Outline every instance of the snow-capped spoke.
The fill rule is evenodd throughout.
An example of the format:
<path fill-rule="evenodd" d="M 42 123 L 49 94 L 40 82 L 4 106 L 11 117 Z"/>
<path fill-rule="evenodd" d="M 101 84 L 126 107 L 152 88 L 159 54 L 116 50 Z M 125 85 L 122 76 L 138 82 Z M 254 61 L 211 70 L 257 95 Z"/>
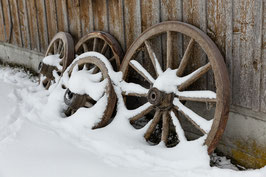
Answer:
<path fill-rule="evenodd" d="M 162 69 L 156 56 L 155 53 L 152 48 L 150 42 L 146 40 L 145 42 L 144 42 L 149 55 L 149 57 L 151 60 L 156 72 L 157 76 L 158 76 L 163 73 Z"/>
<path fill-rule="evenodd" d="M 179 119 L 178 119 L 173 111 L 171 111 L 171 115 L 173 123 L 174 124 L 177 135 L 180 142 L 184 142 L 187 141 L 187 137 L 186 139 L 184 131 L 180 123 Z"/>
<path fill-rule="evenodd" d="M 186 91 L 178 92 L 178 96 L 179 100 L 189 101 L 204 102 L 216 102 L 216 93 L 212 91 L 208 90 L 200 90 L 198 91 Z"/>
<path fill-rule="evenodd" d="M 162 140 L 165 144 L 166 146 L 167 142 L 169 133 L 169 120 L 170 118 L 168 110 L 167 112 L 166 110 L 163 114 L 163 122 L 162 129 L 161 142 Z"/>
<path fill-rule="evenodd" d="M 161 118 L 162 113 L 161 112 L 159 109 L 157 109 L 151 123 L 148 128 L 145 134 L 144 133 L 144 137 L 147 141 L 148 140 L 155 129 L 157 124 L 158 124 Z"/>
<path fill-rule="evenodd" d="M 134 110 L 134 112 L 135 112 L 137 113 L 130 118 L 129 119 L 131 124 L 143 117 L 147 114 L 152 111 L 153 107 L 150 103 L 145 103 L 145 104 Z"/>
<path fill-rule="evenodd" d="M 123 81 L 120 86 L 121 86 L 122 94 L 125 96 L 130 96 L 145 97 L 147 96 L 149 90 L 145 88 L 138 84 L 132 83 L 128 83 L 124 81 Z"/>
<path fill-rule="evenodd" d="M 135 60 L 131 60 L 129 64 L 132 68 L 136 71 L 145 79 L 150 83 L 152 84 L 156 81 L 154 79 L 141 64 Z"/>
<path fill-rule="evenodd" d="M 200 116 L 194 112 L 190 109 L 185 106 L 176 98 L 175 98 L 173 102 L 174 106 L 175 109 L 184 115 L 187 119 L 189 121 L 199 130 L 204 134 L 207 134 L 211 128 L 212 122 L 211 120 L 209 121 Z"/>
<path fill-rule="evenodd" d="M 181 62 L 177 71 L 177 76 L 181 77 L 186 67 L 190 57 L 192 50 L 191 52 L 194 43 L 194 39 L 192 39 L 190 40 L 185 52 L 183 58 L 182 56 Z"/>
<path fill-rule="evenodd" d="M 190 74 L 184 77 L 188 78 L 178 87 L 178 90 L 181 91 L 185 89 L 193 83 L 207 72 L 209 71 L 210 68 L 211 70 L 211 65 L 212 64 L 208 63 L 207 64 L 197 69 L 197 70 Z"/>

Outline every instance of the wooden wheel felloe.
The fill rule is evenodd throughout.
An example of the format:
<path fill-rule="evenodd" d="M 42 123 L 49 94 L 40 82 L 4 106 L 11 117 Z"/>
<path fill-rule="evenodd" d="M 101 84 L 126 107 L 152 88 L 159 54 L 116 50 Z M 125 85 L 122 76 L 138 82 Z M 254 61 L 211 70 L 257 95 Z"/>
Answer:
<path fill-rule="evenodd" d="M 53 75 L 53 71 L 56 71 L 57 75 L 61 77 L 66 68 L 70 65 L 74 58 L 74 45 L 72 37 L 69 33 L 62 32 L 58 32 L 53 38 L 49 45 L 45 54 L 45 58 L 41 61 L 38 67 L 38 68 L 40 75 L 40 82 L 47 90 L 54 81 L 55 83 L 55 79 Z M 50 60 L 55 60 L 53 61 Z"/>
<path fill-rule="evenodd" d="M 75 50 L 76 54 L 81 54 L 85 52 L 92 51 L 94 51 L 100 53 L 106 57 L 111 63 L 115 71 L 118 71 L 120 68 L 120 62 L 121 62 L 124 55 L 120 45 L 116 39 L 114 37 L 107 33 L 102 31 L 97 31 L 99 32 L 95 32 L 89 33 L 81 38 L 78 42 L 75 47 Z"/>
<path fill-rule="evenodd" d="M 108 71 L 104 63 L 98 58 L 94 56 L 88 56 L 78 60 L 72 64 L 69 70 L 69 87 L 66 91 L 64 97 L 64 102 L 68 107 L 65 112 L 66 116 L 70 116 L 74 114 L 78 109 L 82 107 L 86 108 L 90 108 L 97 104 L 97 103 L 101 98 L 106 97 L 107 101 L 103 115 L 100 121 L 96 123 L 93 129 L 102 127 L 106 126 L 109 122 L 111 118 L 116 102 L 116 95 L 113 88 L 111 80 L 108 74 Z M 77 85 L 77 82 L 73 80 L 75 83 L 71 85 L 71 79 L 80 79 L 81 82 Z M 90 89 L 89 91 L 80 93 L 80 91 L 76 91 L 81 88 Z M 97 91 L 97 94 L 94 94 L 95 90 Z"/>
<path fill-rule="evenodd" d="M 175 144 L 193 139 L 188 136 L 188 129 L 192 129 L 200 136 L 206 135 L 205 143 L 208 147 L 208 153 L 212 153 L 224 131 L 228 117 L 229 107 L 229 79 L 223 58 L 215 44 L 207 35 L 197 28 L 186 23 L 169 21 L 158 24 L 148 29 L 140 35 L 127 51 L 120 69 L 123 73 L 123 78 L 129 86 L 132 86 L 136 89 L 129 89 L 126 87 L 121 87 L 126 106 L 138 113 L 130 117 L 130 122 L 136 127 L 137 122 L 147 120 L 146 132 L 144 135 L 145 139 L 154 143 L 164 142 L 168 146 L 172 146 L 173 140 L 175 140 Z M 174 56 L 174 35 L 181 35 L 189 41 L 178 67 L 173 66 L 174 60 L 178 60 Z M 192 52 L 196 49 L 192 46 L 198 45 L 206 55 L 206 63 L 195 69 L 193 66 L 197 59 L 190 57 Z M 194 107 L 188 106 L 191 102 L 199 103 L 214 104 L 213 115 L 204 115 Z M 199 89 L 195 83 L 199 80 L 207 77 L 209 75 L 214 76 L 215 87 L 211 90 L 207 89 Z M 165 57 L 159 56 L 153 41 L 157 39 L 165 44 Z M 131 105 L 138 103 L 140 104 L 134 107 Z M 187 68 L 193 68 L 192 72 Z"/>

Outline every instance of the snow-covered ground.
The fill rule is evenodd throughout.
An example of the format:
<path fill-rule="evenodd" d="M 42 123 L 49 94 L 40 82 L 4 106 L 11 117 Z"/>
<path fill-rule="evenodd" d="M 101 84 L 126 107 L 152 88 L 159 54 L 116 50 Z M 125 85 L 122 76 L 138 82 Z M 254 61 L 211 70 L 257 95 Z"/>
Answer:
<path fill-rule="evenodd" d="M 91 119 L 97 115 L 97 110 L 81 109 L 73 116 L 69 118 L 63 118 L 62 110 L 63 104 L 63 94 L 54 88 L 47 91 L 37 85 L 39 84 L 26 73 L 18 69 L 13 69 L 6 67 L 0 67 L 0 111 L 1 115 L 0 120 L 0 177 L 75 177 L 105 177 L 118 176 L 151 177 L 162 176 L 169 177 L 173 176 L 188 177 L 266 177 L 266 167 L 258 170 L 236 171 L 226 158 L 220 158 L 221 162 L 217 165 L 222 168 L 214 167 L 210 167 L 210 158 L 207 154 L 207 148 L 202 145 L 203 139 L 187 143 L 181 143 L 177 146 L 173 148 L 165 148 L 162 144 L 155 146 L 151 146 L 146 143 L 143 137 L 143 130 L 135 130 L 129 123 L 124 114 L 120 113 L 111 124 L 104 128 L 95 130 L 91 130 L 92 123 Z"/>

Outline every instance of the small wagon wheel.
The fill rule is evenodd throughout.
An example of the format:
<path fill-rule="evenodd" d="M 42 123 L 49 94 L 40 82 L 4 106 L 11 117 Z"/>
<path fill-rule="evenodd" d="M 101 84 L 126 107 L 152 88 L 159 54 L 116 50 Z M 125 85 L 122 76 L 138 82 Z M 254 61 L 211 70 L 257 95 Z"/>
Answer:
<path fill-rule="evenodd" d="M 88 56 L 80 59 L 71 65 L 69 72 L 69 83 L 72 76 L 79 72 L 85 73 L 86 77 L 89 78 L 90 83 L 84 83 L 89 84 L 89 88 L 93 91 L 97 90 L 101 93 L 96 95 L 91 95 L 86 92 L 81 94 L 75 93 L 71 91 L 71 85 L 66 91 L 64 97 L 64 102 L 68 107 L 65 112 L 66 116 L 70 116 L 74 114 L 78 109 L 82 107 L 86 108 L 90 108 L 94 106 L 104 95 L 107 99 L 106 107 L 104 111 L 103 115 L 100 121 L 96 123 L 93 129 L 102 127 L 106 126 L 109 122 L 113 112 L 116 102 L 116 95 L 113 88 L 111 80 L 108 74 L 108 71 L 105 65 L 101 60 L 96 57 L 92 56 Z M 99 72 L 93 73 L 95 70 L 97 67 Z M 81 78 L 83 83 L 87 81 L 83 78 Z M 80 83 L 78 87 L 82 87 Z M 77 74 L 75 77 L 78 78 Z"/>
<path fill-rule="evenodd" d="M 99 32 L 93 32 L 89 33 L 81 38 L 78 42 L 75 47 L 75 50 L 76 54 L 81 54 L 85 52 L 92 51 L 94 51 L 100 53 L 106 57 L 110 62 L 112 65 L 115 71 L 118 71 L 120 68 L 120 62 L 121 62 L 124 55 L 121 47 L 117 40 L 111 35 L 108 33 L 101 31 L 97 31 Z"/>
<path fill-rule="evenodd" d="M 194 26 L 180 22 L 169 21 L 158 24 L 148 29 L 140 35 L 128 50 L 121 65 L 121 69 L 125 83 L 131 85 L 133 89 L 128 89 L 128 87 L 121 87 L 126 107 L 130 107 L 128 101 L 128 97 L 132 97 L 136 99 L 143 98 L 147 102 L 137 107 L 134 107 L 132 116 L 130 116 L 130 123 L 133 124 L 138 121 L 142 120 L 146 116 L 150 116 L 150 121 L 145 125 L 146 131 L 144 137 L 149 142 L 152 136 L 159 136 L 159 142 L 162 141 L 167 145 L 170 134 L 175 135 L 177 143 L 188 140 L 184 127 L 181 121 L 181 116 L 189 122 L 191 126 L 203 135 L 207 135 L 204 143 L 208 146 L 209 155 L 214 150 L 225 128 L 228 117 L 229 107 L 229 78 L 223 58 L 213 41 L 203 32 Z M 174 59 L 172 49 L 174 44 L 172 38 L 175 33 L 191 38 L 178 67 L 175 69 L 172 65 Z M 190 73 L 185 73 L 185 70 L 193 60 L 189 59 L 192 52 L 194 42 L 197 43 L 205 53 L 209 62 Z M 200 115 L 184 104 L 185 101 L 199 102 L 203 102 L 215 104 L 215 109 L 212 120 L 206 120 L 206 118 Z M 191 91 L 187 91 L 188 87 L 211 71 L 213 71 L 216 88 L 212 91 L 208 90 Z M 157 37 L 162 39 L 162 35 L 166 35 L 166 56 L 162 62 L 166 64 L 163 68 L 157 57 L 153 46 L 151 40 Z M 141 82 L 137 79 L 132 79 L 132 71 L 137 74 L 146 82 Z M 141 62 L 138 61 L 139 51 L 145 51 L 148 59 L 144 58 L 142 53 Z M 144 60 L 149 60 L 150 64 L 149 66 L 142 64 Z"/>
<path fill-rule="evenodd" d="M 57 75 L 61 77 L 66 68 L 70 65 L 74 58 L 74 45 L 72 37 L 69 33 L 62 32 L 58 32 L 53 38 L 49 45 L 45 54 L 45 57 L 51 56 L 55 56 L 52 58 L 56 60 L 58 59 L 58 61 L 53 62 L 54 64 L 52 65 L 48 63 L 45 63 L 45 58 L 41 61 L 38 67 L 38 68 L 40 75 L 40 83 L 47 89 L 48 89 L 55 79 L 53 75 L 53 71 L 56 71 Z"/>

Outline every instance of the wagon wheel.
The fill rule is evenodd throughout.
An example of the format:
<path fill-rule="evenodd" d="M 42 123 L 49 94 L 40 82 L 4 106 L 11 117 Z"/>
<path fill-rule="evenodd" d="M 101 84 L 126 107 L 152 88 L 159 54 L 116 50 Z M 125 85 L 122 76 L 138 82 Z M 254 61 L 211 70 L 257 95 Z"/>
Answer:
<path fill-rule="evenodd" d="M 49 45 L 47 50 L 45 54 L 45 58 L 41 61 L 38 67 L 38 68 L 40 75 L 40 83 L 47 89 L 49 88 L 51 84 L 55 82 L 55 79 L 53 75 L 53 71 L 56 71 L 57 75 L 61 77 L 66 68 L 70 65 L 74 58 L 74 45 L 72 37 L 69 33 L 62 32 L 58 32 L 53 38 Z M 55 64 L 51 65 L 50 63 L 46 63 L 45 60 L 49 56 L 58 61 L 52 62 Z"/>
<path fill-rule="evenodd" d="M 113 67 L 116 72 L 120 69 L 120 62 L 121 62 L 124 55 L 120 45 L 116 39 L 108 33 L 101 31 L 97 32 L 95 32 L 89 33 L 81 38 L 78 42 L 75 47 L 75 50 L 76 54 L 81 54 L 85 52 L 92 51 L 94 51 L 102 54 L 103 55 L 109 60 Z"/>
<path fill-rule="evenodd" d="M 152 136 L 156 136 L 161 141 L 168 145 L 170 134 L 176 138 L 176 144 L 189 140 L 186 133 L 181 118 L 188 122 L 192 128 L 199 132 L 202 136 L 206 135 L 205 143 L 208 147 L 209 154 L 214 150 L 225 128 L 228 117 L 229 107 L 229 80 L 225 64 L 223 58 L 218 49 L 209 37 L 200 30 L 193 26 L 185 23 L 169 21 L 158 24 L 148 29 L 139 36 L 126 53 L 121 68 L 125 82 L 136 89 L 128 89 L 128 87 L 121 87 L 126 107 L 130 107 L 129 97 L 136 99 L 143 98 L 147 102 L 139 106 L 133 108 L 134 112 L 130 118 L 130 123 L 134 125 L 138 121 L 149 118 L 148 122 L 145 126 L 146 130 L 144 137 L 147 141 L 151 141 Z M 174 60 L 173 55 L 173 35 L 176 33 L 190 38 L 190 40 L 181 59 L 179 66 L 175 68 L 172 64 Z M 205 53 L 208 59 L 207 63 L 190 73 L 184 73 L 194 60 L 190 59 L 194 44 L 198 44 Z M 215 105 L 214 112 L 212 120 L 206 120 L 205 117 L 201 116 L 186 105 L 185 102 L 210 103 Z M 202 77 L 211 73 L 212 70 L 214 74 L 215 86 L 214 91 L 209 90 L 187 91 L 189 87 Z M 163 68 L 156 56 L 155 50 L 150 41 L 157 37 L 161 39 L 163 34 L 166 37 L 165 42 L 166 57 L 161 61 L 166 64 Z M 150 64 L 149 66 L 142 64 L 148 61 L 137 62 L 138 51 L 145 51 Z M 140 82 L 139 79 L 132 79 L 132 72 L 140 76 L 145 82 Z M 141 57 L 143 61 L 143 53 Z"/>
<path fill-rule="evenodd" d="M 106 126 L 109 122 L 113 112 L 116 102 L 116 95 L 113 88 L 112 83 L 108 74 L 108 71 L 104 63 L 97 58 L 98 57 L 90 56 L 88 57 L 84 57 L 72 64 L 69 70 L 69 82 L 71 82 L 71 76 L 77 77 L 77 75 L 75 76 L 74 75 L 79 72 L 85 73 L 86 77 L 93 82 L 87 83 L 92 90 L 96 90 L 101 93 L 96 95 L 92 95 L 87 93 L 80 94 L 72 92 L 73 88 L 70 84 L 69 87 L 66 91 L 64 97 L 64 102 L 68 107 L 65 112 L 66 116 L 70 116 L 74 114 L 78 109 L 82 107 L 87 108 L 91 108 L 104 96 L 108 97 L 107 98 L 106 108 L 105 109 L 102 117 L 100 121 L 96 123 L 93 129 L 102 127 Z M 97 67 L 99 72 L 93 74 L 93 70 Z M 86 82 L 86 79 L 80 77 L 83 83 Z M 82 87 L 82 83 L 79 83 L 77 87 Z M 73 87 L 76 87 L 77 82 Z"/>

